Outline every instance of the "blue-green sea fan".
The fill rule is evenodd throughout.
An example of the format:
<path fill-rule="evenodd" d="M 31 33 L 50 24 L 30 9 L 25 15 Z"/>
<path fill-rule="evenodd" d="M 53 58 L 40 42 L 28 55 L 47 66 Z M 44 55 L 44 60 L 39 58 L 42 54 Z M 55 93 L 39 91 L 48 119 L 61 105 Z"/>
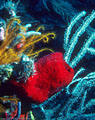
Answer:
<path fill-rule="evenodd" d="M 73 34 L 71 38 L 70 37 L 72 30 L 74 25 L 77 24 L 80 19 L 86 15 L 86 12 L 84 11 L 80 13 L 78 15 L 72 19 L 70 25 L 68 26 L 66 32 L 65 30 L 64 39 L 64 46 L 63 44 L 65 51 L 64 58 L 67 63 L 73 68 L 75 68 L 80 61 L 85 55 L 88 51 L 89 53 L 94 54 L 95 52 L 94 53 L 94 48 L 90 48 L 91 43 L 92 43 L 95 38 L 95 32 L 91 32 L 93 33 L 89 36 L 88 35 L 88 40 L 85 40 L 85 41 L 83 45 L 78 53 L 72 60 L 71 62 L 70 60 L 72 56 L 73 51 L 74 51 L 76 46 L 79 41 L 79 39 L 86 31 L 86 30 L 91 23 L 92 23 L 95 18 L 95 11 L 91 11 L 93 12 L 85 18 L 82 23 L 78 28 Z"/>

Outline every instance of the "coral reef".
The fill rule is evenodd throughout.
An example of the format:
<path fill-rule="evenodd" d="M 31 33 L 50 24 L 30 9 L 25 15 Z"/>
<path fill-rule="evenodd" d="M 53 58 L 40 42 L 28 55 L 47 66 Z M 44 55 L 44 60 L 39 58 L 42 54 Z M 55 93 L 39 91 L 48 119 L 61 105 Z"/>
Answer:
<path fill-rule="evenodd" d="M 18 61 L 19 61 L 21 54 L 24 53 L 29 56 L 31 57 L 35 55 L 35 53 L 33 53 L 34 45 L 38 42 L 43 40 L 44 43 L 48 43 L 49 38 L 50 36 L 53 40 L 55 36 L 55 34 L 53 33 L 48 33 L 40 35 L 36 35 L 35 37 L 35 33 L 30 37 L 26 38 L 23 34 L 24 33 L 21 33 L 17 32 L 21 30 L 19 29 L 25 30 L 25 28 L 21 25 L 21 21 L 17 18 L 12 18 L 9 22 L 6 29 L 6 38 L 0 47 L 0 57 L 1 55 L 0 59 L 1 63 L 0 61 L 1 66 L 3 64 L 7 64 L 12 63 Z M 16 42 L 21 43 L 23 41 L 24 44 L 20 50 L 16 50 L 15 48 L 15 44 L 10 48 L 8 50 L 9 45 L 11 44 L 14 39 L 16 39 L 17 36 L 21 36 L 21 39 Z M 42 28 L 40 27 L 35 31 L 38 31 Z M 52 50 L 45 48 L 47 49 L 43 49 L 44 52 L 44 50 L 48 50 L 52 51 Z M 28 53 L 28 48 L 31 49 Z M 36 54 L 39 54 L 39 52 L 36 52 Z"/>
<path fill-rule="evenodd" d="M 14 67 L 14 69 L 12 75 L 15 79 L 16 77 L 16 81 L 18 82 L 22 81 L 20 82 L 26 82 L 26 80 L 31 76 L 29 75 L 34 74 L 35 70 L 34 69 L 34 60 L 30 59 L 29 58 L 28 56 L 24 55 L 23 54 L 20 61 L 17 65 L 17 63 L 13 65 Z"/>
<path fill-rule="evenodd" d="M 32 106 L 34 115 L 36 119 L 46 119 L 46 120 L 50 119 L 53 120 L 51 119 L 65 120 L 76 120 L 81 119 L 79 120 L 87 119 L 94 120 L 95 116 L 95 111 L 94 109 L 95 105 L 94 101 L 95 93 L 94 95 L 95 86 L 94 81 L 95 83 L 95 72 L 92 72 L 88 73 L 86 69 L 85 69 L 81 66 L 80 68 L 75 74 L 72 81 L 67 87 L 62 89 L 61 91 L 54 95 L 50 98 L 41 104 L 39 105 L 30 105 Z M 83 46 L 81 46 L 81 50 L 79 49 L 78 55 L 74 56 L 74 58 L 72 58 L 72 54 L 76 47 L 75 47 L 78 42 L 79 42 L 79 38 L 80 38 L 82 34 L 86 33 L 86 29 L 87 29 L 89 24 L 93 21 L 95 17 L 95 13 L 94 11 L 88 16 L 86 18 L 77 30 L 73 33 L 73 37 L 71 36 L 70 35 L 73 27 L 78 21 L 81 17 L 85 16 L 86 12 L 84 11 L 83 11 L 75 17 L 72 20 L 70 24 L 66 30 L 64 35 L 65 37 L 64 42 L 64 46 L 63 44 L 65 51 L 64 58 L 67 63 L 72 67 L 75 68 L 78 66 L 79 62 L 88 52 L 88 50 L 90 51 L 89 53 L 93 55 L 94 55 L 94 48 L 90 47 L 91 43 L 92 42 L 93 42 L 95 36 L 93 35 L 95 34 L 93 31 L 92 33 L 86 41 L 85 39 Z M 38 110 L 38 114 L 36 113 Z M 40 112 L 40 117 L 39 115 Z M 69 39 L 70 38 L 72 39 Z"/>
<path fill-rule="evenodd" d="M 33 6 L 32 10 L 36 10 L 36 14 L 44 10 L 46 11 L 40 15 L 42 16 L 38 19 L 41 19 L 45 24 L 47 16 L 49 16 L 47 21 L 59 25 L 63 25 L 60 23 L 62 22 L 58 23 L 61 18 L 54 20 L 55 17 L 49 15 L 54 12 L 58 13 L 54 16 L 62 16 L 62 20 L 64 20 L 64 24 L 68 22 L 68 17 L 69 19 L 76 14 L 76 16 L 72 19 L 64 33 L 64 39 L 63 43 L 64 55 L 60 52 L 55 52 L 52 49 L 46 48 L 36 51 L 35 48 L 37 43 L 41 42 L 46 43 L 55 38 L 55 32 L 45 32 L 44 26 L 36 27 L 32 30 L 32 24 L 26 24 L 22 23 L 19 16 L 17 16 L 17 9 L 19 1 L 15 5 L 13 1 L 8 0 L 5 5 L 6 8 L 11 16 L 9 20 L 3 22 L 4 32 L 1 28 L 0 38 L 1 42 L 0 49 L 0 92 L 0 109 L 0 118 L 13 119 L 26 119 L 30 118 L 32 120 L 56 120 L 54 119 L 63 120 L 81 120 L 86 119 L 95 120 L 95 93 L 94 95 L 95 87 L 95 72 L 89 71 L 85 68 L 82 67 L 80 63 L 87 54 L 94 56 L 95 54 L 95 49 L 91 45 L 95 38 L 95 32 L 94 28 L 91 28 L 90 25 L 93 26 L 92 24 L 95 18 L 95 11 L 88 15 L 86 15 L 86 11 L 83 11 L 77 14 L 77 12 L 68 1 L 54 0 L 49 1 L 47 0 L 39 0 L 31 1 Z M 47 51 L 54 52 L 39 59 L 35 59 L 39 56 L 40 52 Z M 1 27 L 2 29 L 2 22 L 0 22 Z M 78 2 L 82 4 L 82 2 L 78 0 Z M 43 18 L 44 13 L 45 14 L 47 15 Z M 38 3 L 40 6 L 35 5 Z M 47 14 L 47 10 L 50 14 Z M 89 3 L 89 0 L 86 2 Z M 37 18 L 39 15 L 37 14 Z M 35 14 L 35 12 L 32 13 Z M 3 19 L 0 20 L 3 21 Z"/>
<path fill-rule="evenodd" d="M 3 82 L 4 82 L 9 79 L 12 74 L 13 70 L 13 66 L 8 64 L 9 65 L 0 65 L 0 83 Z"/>

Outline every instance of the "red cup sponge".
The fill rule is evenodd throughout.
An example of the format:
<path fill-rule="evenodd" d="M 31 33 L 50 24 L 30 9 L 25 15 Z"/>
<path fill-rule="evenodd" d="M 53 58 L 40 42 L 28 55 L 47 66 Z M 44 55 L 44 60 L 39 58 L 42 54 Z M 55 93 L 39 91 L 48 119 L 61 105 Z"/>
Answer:
<path fill-rule="evenodd" d="M 63 54 L 59 52 L 55 52 L 55 53 L 50 54 L 41 58 L 35 63 L 35 67 L 36 71 L 35 74 L 30 76 L 25 84 L 24 83 L 20 84 L 22 83 L 18 83 L 16 84 L 20 86 L 18 87 L 23 87 L 23 89 L 25 92 L 27 96 L 28 97 L 32 99 L 30 100 L 33 100 L 38 103 L 44 102 L 47 99 L 55 93 L 59 91 L 62 87 L 66 87 L 72 80 L 74 76 L 74 70 L 65 62 L 63 58 Z M 22 92 L 23 94 L 23 91 Z"/>

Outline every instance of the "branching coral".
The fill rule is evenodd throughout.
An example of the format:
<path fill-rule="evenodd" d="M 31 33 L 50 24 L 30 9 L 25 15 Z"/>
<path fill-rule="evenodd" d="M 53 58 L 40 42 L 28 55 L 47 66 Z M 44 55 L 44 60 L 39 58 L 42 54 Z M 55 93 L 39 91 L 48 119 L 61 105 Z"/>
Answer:
<path fill-rule="evenodd" d="M 89 40 L 86 40 L 83 46 L 79 52 L 72 61 L 70 61 L 71 57 L 72 54 L 75 48 L 77 43 L 78 43 L 79 38 L 84 34 L 87 28 L 90 24 L 95 18 L 95 11 L 92 12 L 91 15 L 87 16 L 83 22 L 73 35 L 70 40 L 70 37 L 71 31 L 73 27 L 78 21 L 79 20 L 86 15 L 86 12 L 84 11 L 80 13 L 77 17 L 72 20 L 65 33 L 64 44 L 65 53 L 64 56 L 65 61 L 73 68 L 76 67 L 76 66 L 79 62 L 85 55 L 89 50 L 91 53 L 91 50 L 93 55 L 94 51 L 92 51 L 92 48 L 89 48 L 92 42 L 95 38 L 95 32 L 92 33 L 88 39 Z"/>
<path fill-rule="evenodd" d="M 34 53 L 33 54 L 34 45 L 38 42 L 42 41 L 42 39 L 44 43 L 48 43 L 50 36 L 53 40 L 55 36 L 55 34 L 53 33 L 47 33 L 40 35 L 35 35 L 35 34 L 27 38 L 27 37 L 23 35 L 26 31 L 26 29 L 21 25 L 21 21 L 17 18 L 12 18 L 8 23 L 6 30 L 6 38 L 3 43 L 0 47 L 0 62 L 1 66 L 3 64 L 7 64 L 17 61 L 19 61 L 20 57 L 20 54 L 21 56 L 23 52 L 24 53 L 29 56 L 31 56 L 39 53 L 41 51 Z M 23 44 L 24 44 L 20 50 L 16 50 L 15 47 L 15 43 L 12 47 L 11 45 L 11 48 L 8 48 L 9 46 L 18 36 L 21 36 L 21 39 L 18 39 L 18 42 L 22 42 L 23 40 Z M 50 49 L 46 48 L 40 51 L 48 50 L 53 51 Z M 40 27 L 35 31 L 39 31 L 39 30 L 44 27 Z M 24 32 L 20 33 L 20 30 Z M 29 50 L 28 51 L 28 52 L 25 51 Z"/>

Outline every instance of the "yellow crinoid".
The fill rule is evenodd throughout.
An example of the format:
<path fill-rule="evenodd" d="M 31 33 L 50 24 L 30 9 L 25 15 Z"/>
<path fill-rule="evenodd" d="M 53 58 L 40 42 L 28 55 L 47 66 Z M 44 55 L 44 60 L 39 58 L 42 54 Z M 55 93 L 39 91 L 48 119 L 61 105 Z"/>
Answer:
<path fill-rule="evenodd" d="M 48 50 L 52 52 L 54 52 L 51 49 L 47 48 L 45 48 L 41 50 L 34 52 L 35 44 L 41 41 L 45 42 L 43 43 L 48 43 L 48 42 L 51 36 L 52 39 L 56 38 L 55 37 L 55 33 L 51 32 L 52 33 L 47 33 L 39 35 L 33 35 L 27 38 L 24 36 L 23 32 L 26 32 L 25 26 L 24 28 L 21 24 L 21 23 L 20 19 L 16 18 L 11 18 L 13 19 L 10 19 L 7 25 L 6 32 L 6 36 L 5 38 L 7 39 L 5 39 L 0 47 L 0 65 L 5 64 L 13 63 L 14 62 L 18 62 L 20 59 L 20 57 L 22 54 L 23 53 L 30 57 L 35 56 L 33 55 L 38 55 L 39 53 L 43 51 Z M 9 48 L 9 45 L 18 37 L 16 36 L 20 36 L 23 41 L 24 45 L 22 46 L 20 50 L 16 50 L 15 47 L 15 45 L 11 46 L 11 48 Z M 39 27 L 34 31 L 38 31 L 37 32 L 44 28 L 45 27 L 41 26 Z M 24 31 L 22 32 L 20 34 L 20 31 Z"/>

